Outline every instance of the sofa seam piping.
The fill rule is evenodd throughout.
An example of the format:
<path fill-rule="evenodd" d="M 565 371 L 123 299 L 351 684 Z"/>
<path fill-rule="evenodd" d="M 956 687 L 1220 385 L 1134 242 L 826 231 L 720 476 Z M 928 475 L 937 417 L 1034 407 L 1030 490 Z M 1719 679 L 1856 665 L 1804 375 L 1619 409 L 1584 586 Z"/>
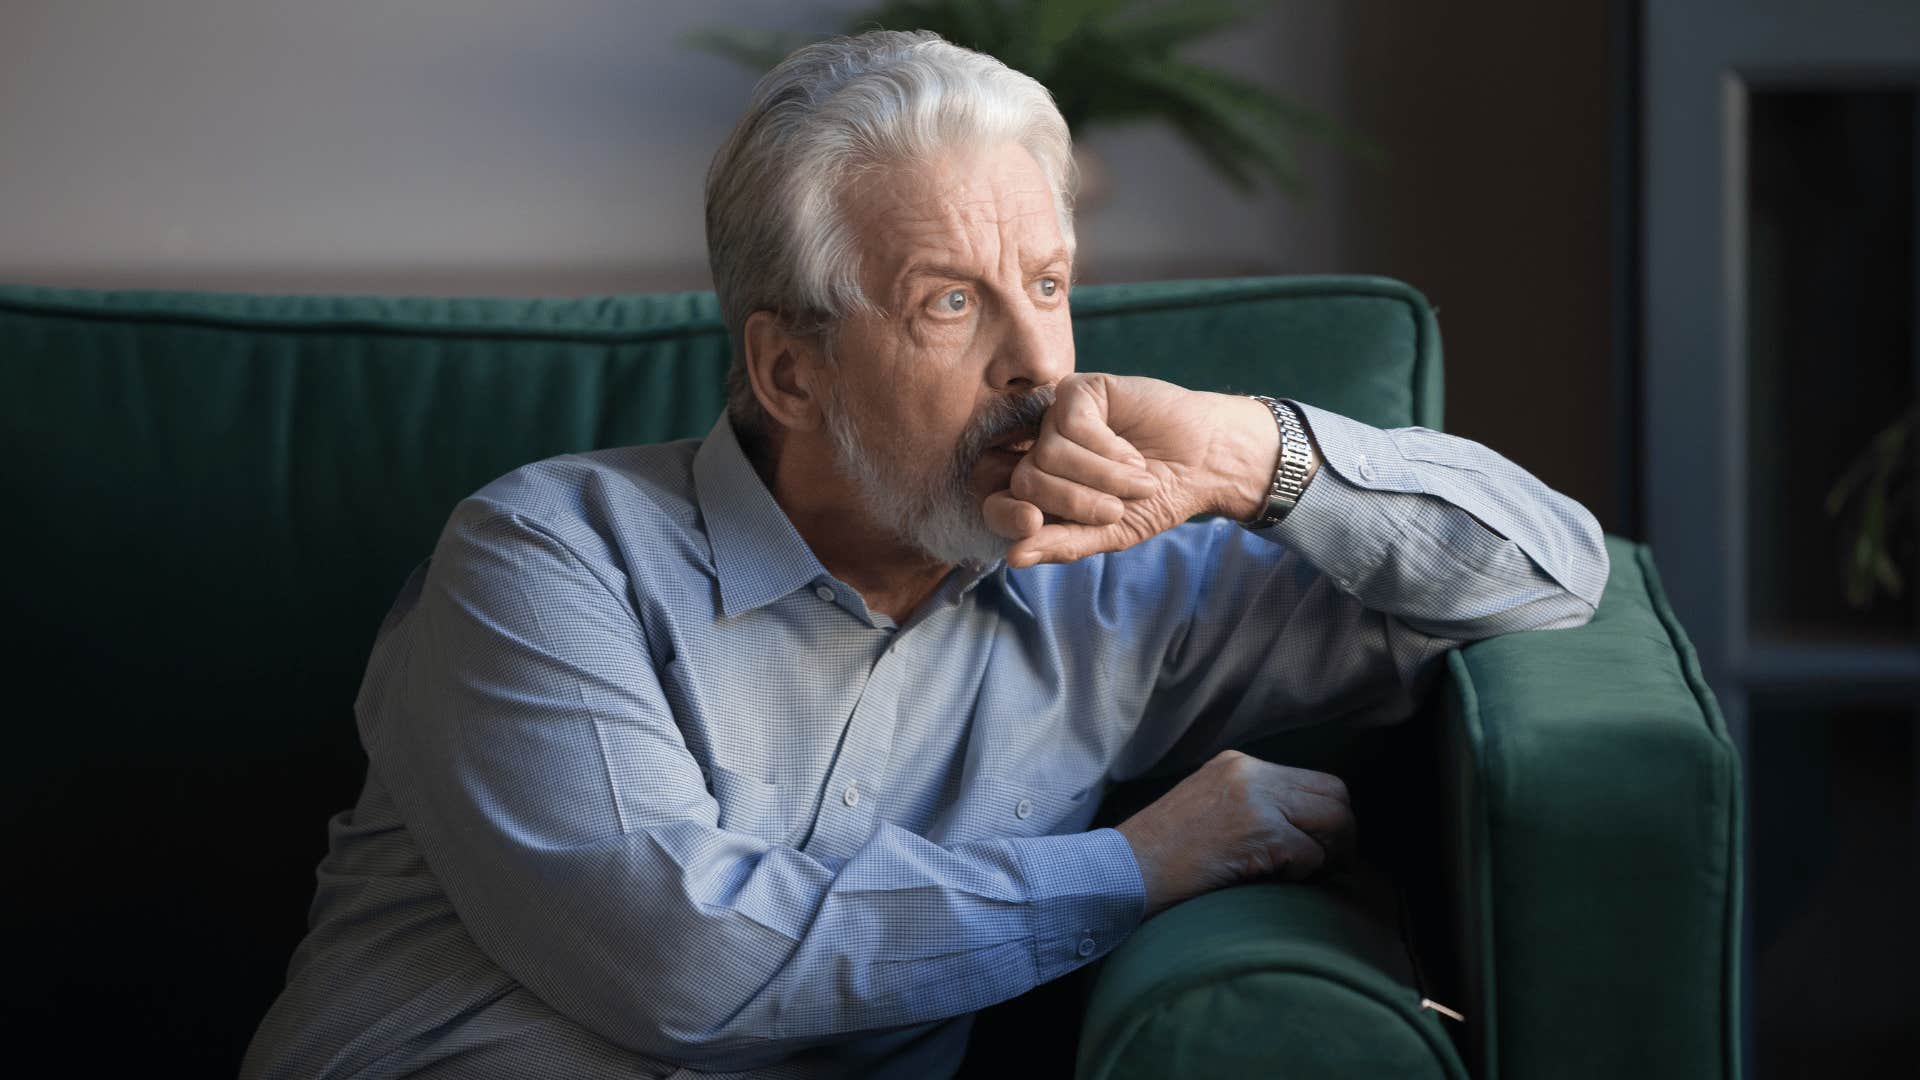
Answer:
<path fill-rule="evenodd" d="M 347 318 L 336 322 L 306 322 L 268 316 L 257 317 L 146 309 L 88 308 L 55 301 L 36 301 L 0 296 L 0 311 L 29 316 L 54 316 L 86 321 L 129 322 L 222 329 L 295 333 L 356 333 L 402 337 L 426 336 L 589 343 L 615 345 L 727 332 L 724 322 L 710 319 L 669 326 L 622 331 L 553 332 L 501 326 L 442 325 Z M 1358 276 L 1332 287 L 1293 287 L 1297 279 L 1282 276 L 1250 279 L 1244 290 L 1223 289 L 1222 294 L 1128 305 L 1076 313 L 1076 318 L 1095 319 L 1170 310 L 1223 306 L 1251 301 L 1348 298 L 1397 300 L 1417 312 L 1410 285 L 1393 279 Z M 1425 338 L 1416 313 L 1415 382 L 1424 369 L 1422 350 Z"/>
<path fill-rule="evenodd" d="M 1743 895 L 1744 812 L 1739 757 L 1719 708 L 1706 683 L 1695 648 L 1679 626 L 1655 566 L 1650 545 L 1635 542 L 1635 561 L 1640 567 L 1658 619 L 1680 659 L 1681 671 L 1708 730 L 1730 760 L 1727 857 L 1728 883 L 1723 908 L 1724 917 L 1722 977 L 1724 981 L 1721 1018 L 1727 1078 L 1740 1076 L 1741 911 Z"/>
<path fill-rule="evenodd" d="M 1471 669 L 1462 647 L 1456 647 L 1447 652 L 1448 663 L 1471 753 L 1475 779 L 1479 787 L 1478 812 L 1472 815 L 1472 826 L 1476 831 L 1479 851 L 1474 867 L 1483 901 L 1479 906 L 1483 918 L 1477 960 L 1481 966 L 1482 1000 L 1476 1004 L 1485 1016 L 1483 1047 L 1486 1080 L 1496 1080 L 1499 1072 L 1499 986 L 1495 942 L 1498 923 L 1497 896 L 1493 884 L 1492 849 L 1493 845 L 1492 800 L 1489 793 L 1494 764 L 1491 759 L 1492 742 L 1484 725 Z"/>

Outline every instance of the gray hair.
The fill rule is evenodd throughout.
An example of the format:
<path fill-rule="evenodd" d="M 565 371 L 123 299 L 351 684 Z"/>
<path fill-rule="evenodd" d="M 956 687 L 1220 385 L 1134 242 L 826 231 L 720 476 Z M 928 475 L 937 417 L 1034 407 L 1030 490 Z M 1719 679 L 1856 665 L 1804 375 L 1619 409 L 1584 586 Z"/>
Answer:
<path fill-rule="evenodd" d="M 855 313 L 881 313 L 860 287 L 859 251 L 839 201 L 846 183 L 865 169 L 929 158 L 952 146 L 1012 141 L 1031 152 L 1049 183 L 1067 249 L 1073 251 L 1072 203 L 1075 175 L 1068 129 L 1049 92 L 1037 81 L 989 56 L 950 44 L 932 32 L 876 31 L 814 43 L 792 53 L 757 83 L 751 104 L 711 164 L 706 183 L 706 222 L 710 267 L 733 353 L 727 382 L 729 418 L 744 440 L 761 441 L 770 422 L 753 391 L 745 370 L 744 326 L 751 313 L 769 309 L 792 333 L 821 336 L 830 345 L 833 324 Z"/>

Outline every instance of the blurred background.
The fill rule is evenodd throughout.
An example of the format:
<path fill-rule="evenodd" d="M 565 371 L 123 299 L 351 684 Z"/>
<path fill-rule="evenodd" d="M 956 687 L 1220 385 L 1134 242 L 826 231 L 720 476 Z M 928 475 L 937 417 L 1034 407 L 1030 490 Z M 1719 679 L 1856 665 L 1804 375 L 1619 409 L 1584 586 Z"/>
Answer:
<path fill-rule="evenodd" d="M 299 2 L 292 0 L 184 0 L 162 5 L 91 0 L 0 0 L 8 16 L 0 40 L 0 280 L 101 287 L 531 296 L 708 288 L 701 191 L 707 163 L 744 107 L 756 73 L 686 44 L 686 36 L 712 26 L 831 32 L 859 5 L 768 0 L 442 0 Z M 1487 440 L 1619 525 L 1609 423 L 1606 4 L 1577 0 L 1547 21 L 1522 3 L 1490 4 L 1462 17 L 1412 2 L 1259 4 L 1241 27 L 1196 43 L 1186 54 L 1287 94 L 1386 147 L 1392 165 L 1375 166 L 1322 140 L 1296 146 L 1306 197 L 1234 189 L 1161 123 L 1093 129 L 1084 140 L 1104 161 L 1109 191 L 1081 225 L 1085 282 L 1299 272 L 1370 272 L 1407 279 L 1440 305 L 1451 356 L 1449 426 Z"/>
<path fill-rule="evenodd" d="M 1920 1056 L 1920 928 L 1920 602 L 1916 602 L 1915 401 L 1920 382 L 1920 3 L 1814 2 L 1273 0 L 1179 54 L 1296 110 L 1274 168 L 1241 187 L 1160 119 L 1086 125 L 1078 140 L 1098 180 L 1081 218 L 1084 282 L 1301 273 L 1376 273 L 1409 281 L 1437 305 L 1447 348 L 1447 428 L 1492 446 L 1590 507 L 1609 530 L 1649 541 L 1747 760 L 1748 1069 L 1757 1076 L 1914 1075 Z M 338 0 L 322 5 L 280 0 L 0 0 L 0 281 L 85 287 L 476 296 L 549 296 L 708 289 L 701 207 L 704 171 L 755 82 L 753 68 L 691 43 L 716 27 L 811 35 L 840 29 L 858 5 L 766 0 Z"/>

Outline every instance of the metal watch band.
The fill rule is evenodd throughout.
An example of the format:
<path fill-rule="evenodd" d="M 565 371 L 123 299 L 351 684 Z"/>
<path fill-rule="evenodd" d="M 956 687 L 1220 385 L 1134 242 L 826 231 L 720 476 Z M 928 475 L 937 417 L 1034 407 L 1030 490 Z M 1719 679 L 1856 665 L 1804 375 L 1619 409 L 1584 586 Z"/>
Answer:
<path fill-rule="evenodd" d="M 1260 517 L 1246 524 L 1249 529 L 1262 530 L 1278 524 L 1295 506 L 1303 494 L 1312 460 L 1311 444 L 1302 419 L 1291 405 L 1263 395 L 1249 395 L 1269 408 L 1279 429 L 1280 449 L 1278 461 L 1267 495 L 1265 508 Z"/>

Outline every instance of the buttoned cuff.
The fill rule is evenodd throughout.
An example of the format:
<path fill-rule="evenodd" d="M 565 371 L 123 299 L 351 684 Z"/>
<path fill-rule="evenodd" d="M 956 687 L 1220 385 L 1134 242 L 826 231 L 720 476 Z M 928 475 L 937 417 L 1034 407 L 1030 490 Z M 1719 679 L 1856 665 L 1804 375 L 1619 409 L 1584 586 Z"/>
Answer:
<path fill-rule="evenodd" d="M 1033 946 L 1038 981 L 1047 982 L 1106 954 L 1128 936 L 1144 916 L 1146 899 L 1144 882 L 1130 844 L 1116 829 L 1105 828 L 1083 833 L 1025 838 L 1015 846 L 1027 877 Z"/>
<path fill-rule="evenodd" d="M 1418 493 L 1424 490 L 1410 465 L 1400 453 L 1387 432 L 1316 407 L 1289 400 L 1301 413 L 1320 453 L 1321 465 L 1296 505 L 1278 525 L 1259 533 L 1298 552 L 1343 591 L 1352 594 L 1387 557 L 1390 544 L 1402 533 L 1408 501 L 1369 497 L 1369 491 Z"/>
<path fill-rule="evenodd" d="M 1390 432 L 1296 400 L 1284 399 L 1300 412 L 1322 458 L 1322 473 L 1329 467 L 1348 483 L 1362 488 L 1410 493 L 1424 493 L 1425 489 L 1412 466 L 1402 455 Z"/>

